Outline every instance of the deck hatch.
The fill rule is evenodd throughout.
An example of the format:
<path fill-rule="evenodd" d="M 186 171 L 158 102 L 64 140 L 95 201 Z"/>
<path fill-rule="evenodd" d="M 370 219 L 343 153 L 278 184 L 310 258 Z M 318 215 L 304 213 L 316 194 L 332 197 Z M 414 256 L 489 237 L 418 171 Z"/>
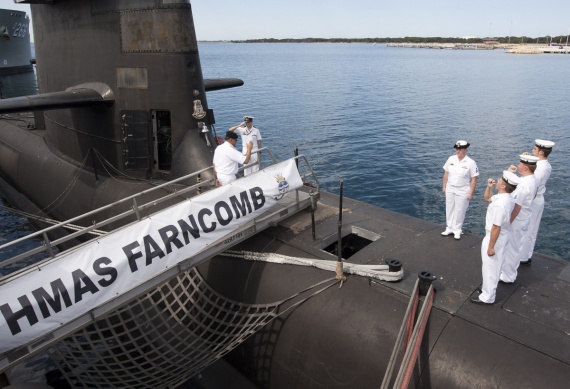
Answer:
<path fill-rule="evenodd" d="M 347 259 L 354 255 L 367 246 L 381 237 L 380 235 L 358 227 L 352 226 L 347 226 L 341 230 L 341 250 L 343 259 Z M 338 234 L 334 234 L 329 236 L 322 241 L 318 246 L 322 250 L 337 256 Z"/>

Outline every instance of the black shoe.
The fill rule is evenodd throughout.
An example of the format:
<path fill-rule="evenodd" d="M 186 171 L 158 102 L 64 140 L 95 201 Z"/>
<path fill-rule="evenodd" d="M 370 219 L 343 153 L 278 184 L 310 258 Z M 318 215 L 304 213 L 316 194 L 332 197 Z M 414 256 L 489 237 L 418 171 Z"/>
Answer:
<path fill-rule="evenodd" d="M 499 280 L 499 283 L 504 284 L 513 284 L 514 282 L 515 281 L 511 282 L 507 282 L 502 280 Z"/>
<path fill-rule="evenodd" d="M 520 261 L 520 265 L 531 265 L 532 260 L 530 257 L 528 260 L 524 261 Z"/>
<path fill-rule="evenodd" d="M 482 293 L 482 288 L 483 287 L 479 286 L 475 289 L 475 293 L 476 292 Z"/>
<path fill-rule="evenodd" d="M 484 305 L 490 305 L 494 303 L 486 303 L 480 300 L 479 297 L 473 297 L 469 299 L 472 303 Z"/>

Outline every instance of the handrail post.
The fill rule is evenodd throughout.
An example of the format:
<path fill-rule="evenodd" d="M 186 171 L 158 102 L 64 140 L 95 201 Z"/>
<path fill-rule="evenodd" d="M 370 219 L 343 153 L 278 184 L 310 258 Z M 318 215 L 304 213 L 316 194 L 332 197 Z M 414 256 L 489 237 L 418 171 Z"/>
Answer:
<path fill-rule="evenodd" d="M 343 273 L 342 250 L 342 215 L 343 193 L 343 188 L 344 184 L 342 179 L 340 182 L 339 211 L 339 218 L 337 223 L 338 231 L 337 254 L 336 277 L 336 279 L 341 281 L 339 288 L 341 288 L 346 278 Z"/>
<path fill-rule="evenodd" d="M 315 192 L 312 188 L 309 192 L 310 199 L 311 205 L 311 220 L 312 232 L 312 236 L 313 242 L 316 238 L 316 233 L 315 216 L 315 212 L 317 208 L 317 204 L 315 200 Z"/>
<path fill-rule="evenodd" d="M 52 257 L 53 259 L 54 255 L 53 250 L 51 246 L 50 241 L 46 233 L 44 232 L 42 235 L 44 242 L 44 243 L 46 246 L 46 248 L 51 258 Z"/>
<path fill-rule="evenodd" d="M 295 147 L 294 152 L 295 162 L 298 169 L 298 158 L 297 158 L 299 154 L 298 147 Z"/>
<path fill-rule="evenodd" d="M 139 211 L 138 206 L 136 199 L 136 197 L 134 197 L 133 200 L 133 205 L 132 207 L 136 215 L 138 221 L 142 220 L 141 219 Z"/>

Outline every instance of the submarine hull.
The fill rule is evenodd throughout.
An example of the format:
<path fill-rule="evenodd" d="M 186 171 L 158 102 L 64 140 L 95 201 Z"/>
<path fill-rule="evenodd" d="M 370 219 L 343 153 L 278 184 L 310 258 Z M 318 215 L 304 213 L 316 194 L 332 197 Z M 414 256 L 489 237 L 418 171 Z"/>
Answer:
<path fill-rule="evenodd" d="M 388 256 L 402 261 L 405 277 L 395 284 L 351 275 L 340 289 L 339 283 L 311 297 L 312 289 L 304 303 L 280 316 L 229 354 L 226 359 L 259 387 L 284 388 L 345 387 L 378 388 L 382 382 L 418 273 L 427 269 L 436 275 L 434 304 L 421 345 L 410 386 L 418 388 L 508 388 L 535 387 L 564 388 L 570 375 L 570 342 L 564 328 L 569 319 L 559 319 L 570 311 L 567 301 L 570 270 L 566 262 L 537 254 L 531 268 L 521 269 L 517 285 L 499 285 L 496 304 L 485 306 L 470 303 L 469 298 L 476 295 L 481 276 L 480 237 L 466 235 L 459 241 L 440 236 L 441 226 L 344 198 L 343 228 L 360 229 L 379 234 L 380 238 L 350 257 L 347 262 L 365 264 L 382 264 Z M 295 266 L 243 261 L 235 258 L 217 257 L 199 267 L 206 279 L 220 294 L 253 304 L 266 304 L 272 301 L 280 301 L 335 275 L 326 271 Z M 237 249 L 257 252 L 276 253 L 294 257 L 335 260 L 334 256 L 320 248 L 335 234 L 337 196 L 324 192 L 316 214 L 316 240 L 312 239 L 309 213 L 300 214 L 240 244 Z"/>

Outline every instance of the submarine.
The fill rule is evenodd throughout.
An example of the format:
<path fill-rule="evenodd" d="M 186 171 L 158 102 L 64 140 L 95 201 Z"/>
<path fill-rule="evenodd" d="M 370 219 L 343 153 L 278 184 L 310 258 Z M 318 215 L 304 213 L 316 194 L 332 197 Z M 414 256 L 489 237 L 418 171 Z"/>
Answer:
<path fill-rule="evenodd" d="M 516 284 L 499 286 L 496 304 L 487 307 L 469 303 L 480 282 L 480 238 L 466 234 L 459 242 L 439 236 L 440 226 L 346 198 L 338 211 L 339 196 L 322 192 L 313 213 L 299 212 L 240 242 L 229 251 L 205 260 L 191 270 L 202 280 L 199 289 L 222 297 L 243 309 L 283 308 L 270 321 L 240 339 L 223 358 L 257 387 L 342 388 L 379 387 L 385 378 L 419 274 L 431 273 L 433 290 L 420 298 L 425 306 L 430 295 L 434 301 L 412 366 L 409 388 L 564 388 L 570 377 L 570 267 L 567 262 L 536 254 L 531 267 L 521 269 Z M 206 92 L 242 85 L 238 79 L 203 80 L 190 1 L 182 0 L 74 0 L 16 1 L 31 4 L 34 28 L 39 95 L 0 101 L 0 191 L 15 207 L 63 221 L 210 166 L 216 143 L 214 112 L 208 106 Z M 90 324 L 69 338 L 89 338 L 84 348 L 68 348 L 65 354 L 75 356 L 74 364 L 60 362 L 60 347 L 41 356 L 41 360 L 52 366 L 44 382 L 55 387 L 151 387 L 126 378 L 152 368 L 154 354 L 182 363 L 183 355 L 157 346 L 161 333 L 132 349 L 128 347 L 142 338 L 125 333 L 107 343 L 131 356 L 127 368 L 110 355 L 98 365 L 96 349 L 104 346 L 101 336 L 106 332 L 89 333 Z M 374 265 L 393 257 L 401 263 L 405 274 L 398 283 L 379 281 L 366 276 L 348 275 L 342 284 L 326 270 L 233 258 L 245 252 L 336 262 L 340 250 L 344 263 Z M 116 381 L 82 384 L 95 365 L 109 376 L 117 364 L 124 369 Z M 132 321 L 143 321 L 148 308 L 124 310 L 117 306 L 126 321 L 107 320 L 106 325 L 121 327 Z M 35 115 L 31 127 L 15 125 L 12 114 L 31 111 Z M 210 183 L 213 177 L 207 171 L 183 182 L 189 186 Z M 122 202 L 98 215 L 103 220 L 123 211 L 126 206 Z M 171 334 L 174 338 L 195 322 L 185 317 Z M 230 335 L 228 323 L 221 321 L 221 335 Z M 171 289 L 191 288 L 188 279 Z M 11 383 L 10 372 L 3 370 L 5 385 Z M 192 347 L 209 356 L 209 352 L 198 343 Z M 163 386 L 184 385 L 179 379 Z"/>

